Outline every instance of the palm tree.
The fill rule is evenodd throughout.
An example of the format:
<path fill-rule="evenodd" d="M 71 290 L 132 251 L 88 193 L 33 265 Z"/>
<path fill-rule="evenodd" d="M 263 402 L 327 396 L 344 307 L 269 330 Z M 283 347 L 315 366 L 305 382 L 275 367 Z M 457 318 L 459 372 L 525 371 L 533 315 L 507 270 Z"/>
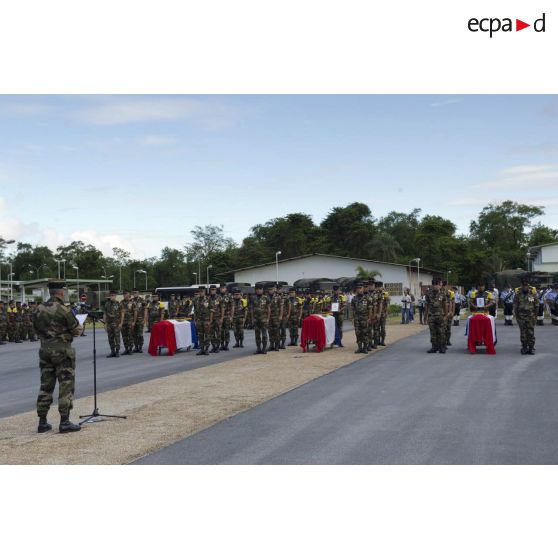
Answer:
<path fill-rule="evenodd" d="M 370 279 L 374 280 L 376 276 L 380 276 L 381 278 L 382 274 L 379 271 L 375 270 L 368 270 L 361 266 L 357 266 L 356 269 L 356 277 L 359 279 L 366 279 L 370 280 Z"/>

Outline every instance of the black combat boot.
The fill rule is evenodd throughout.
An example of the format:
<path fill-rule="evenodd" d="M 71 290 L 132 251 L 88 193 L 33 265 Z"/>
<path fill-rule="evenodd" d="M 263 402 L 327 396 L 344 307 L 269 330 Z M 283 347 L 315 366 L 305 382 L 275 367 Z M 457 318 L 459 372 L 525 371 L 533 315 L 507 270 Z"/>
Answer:
<path fill-rule="evenodd" d="M 111 353 L 110 354 L 105 357 L 107 358 L 112 358 L 116 357 L 116 355 L 115 351 L 111 351 Z"/>
<path fill-rule="evenodd" d="M 281 340 L 281 344 L 279 348 L 281 349 L 285 349 L 286 348 L 285 345 L 285 340 Z"/>
<path fill-rule="evenodd" d="M 239 341 L 238 343 L 238 339 L 235 344 L 234 343 L 233 348 L 239 348 L 240 346 Z"/>
<path fill-rule="evenodd" d="M 47 422 L 47 420 L 46 416 L 42 416 L 40 417 L 39 418 L 39 423 L 37 431 L 39 433 L 44 433 L 52 429 L 52 425 Z"/>
<path fill-rule="evenodd" d="M 261 343 L 257 343 L 257 350 L 253 353 L 257 355 L 258 354 L 262 354 Z"/>
<path fill-rule="evenodd" d="M 130 353 L 128 349 L 126 349 L 123 354 L 124 355 L 129 355 Z"/>
<path fill-rule="evenodd" d="M 116 349 L 114 357 L 115 356 L 117 358 L 121 357 L 120 356 L 120 352 L 121 351 L 117 350 Z"/>
<path fill-rule="evenodd" d="M 267 342 L 263 342 L 262 347 L 261 354 L 267 354 Z"/>
<path fill-rule="evenodd" d="M 362 343 L 358 343 L 358 347 L 356 351 L 355 350 L 355 354 L 361 353 L 363 352 L 362 349 Z"/>
<path fill-rule="evenodd" d="M 210 353 L 217 353 L 218 351 L 217 347 L 213 344 L 210 346 L 212 347 L 210 351 Z"/>
<path fill-rule="evenodd" d="M 196 352 L 196 356 L 200 356 L 204 354 L 204 353 L 203 349 L 201 349 Z"/>
<path fill-rule="evenodd" d="M 520 353 L 523 355 L 527 354 L 528 349 L 527 348 L 524 344 L 521 349 Z"/>
<path fill-rule="evenodd" d="M 436 353 L 438 352 L 438 348 L 437 350 L 433 345 L 431 349 L 426 352 L 429 353 Z"/>
<path fill-rule="evenodd" d="M 531 345 L 531 347 L 530 345 L 527 351 L 527 354 L 532 355 L 536 354 L 535 353 L 534 348 L 535 347 Z"/>
<path fill-rule="evenodd" d="M 378 345 L 383 346 L 385 346 L 385 338 L 383 337 L 381 338 L 380 339 Z"/>
<path fill-rule="evenodd" d="M 446 348 L 447 347 L 443 346 L 439 348 L 439 351 L 441 354 L 445 354 L 446 352 Z"/>
<path fill-rule="evenodd" d="M 229 351 L 229 342 L 227 342 L 223 344 L 222 350 L 227 351 Z"/>
<path fill-rule="evenodd" d="M 244 347 L 243 342 L 243 340 L 241 340 L 239 344 L 239 347 L 242 348 Z"/>
<path fill-rule="evenodd" d="M 81 426 L 77 424 L 70 422 L 68 414 L 65 416 L 61 416 L 61 419 L 59 427 L 59 433 L 67 433 L 76 432 L 81 430 Z"/>

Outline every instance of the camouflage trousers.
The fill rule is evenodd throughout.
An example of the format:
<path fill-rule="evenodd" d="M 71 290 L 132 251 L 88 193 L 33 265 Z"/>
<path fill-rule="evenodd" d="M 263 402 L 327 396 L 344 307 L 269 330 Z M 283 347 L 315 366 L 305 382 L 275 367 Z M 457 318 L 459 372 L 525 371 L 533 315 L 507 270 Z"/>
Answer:
<path fill-rule="evenodd" d="M 142 349 L 144 342 L 144 320 L 137 320 L 133 328 L 133 339 L 134 345 L 136 349 Z"/>
<path fill-rule="evenodd" d="M 132 321 L 124 321 L 121 330 L 122 340 L 125 350 L 132 351 L 134 347 L 134 327 Z"/>
<path fill-rule="evenodd" d="M 447 346 L 450 342 L 452 329 L 453 317 L 454 316 L 447 316 L 445 319 L 445 343 Z"/>
<path fill-rule="evenodd" d="M 19 340 L 19 335 L 20 331 L 19 330 L 18 323 L 13 320 L 9 320 L 8 322 L 7 329 L 7 333 L 9 341 L 14 341 Z"/>
<path fill-rule="evenodd" d="M 276 344 L 278 345 L 280 342 L 280 322 L 279 318 L 275 316 L 271 316 L 269 322 L 269 328 L 268 326 L 269 334 L 269 342 L 272 347 Z"/>
<path fill-rule="evenodd" d="M 280 321 L 279 329 L 280 339 L 283 344 L 286 342 L 287 332 L 287 321 L 288 320 L 284 319 Z"/>
<path fill-rule="evenodd" d="M 380 342 L 384 342 L 386 337 L 386 317 L 387 316 L 384 315 L 380 316 L 378 321 L 379 333 L 379 338 Z"/>
<path fill-rule="evenodd" d="M 32 323 L 30 322 L 24 324 L 24 333 L 23 338 L 31 341 L 32 340 L 36 340 L 36 333 Z"/>
<path fill-rule="evenodd" d="M 111 351 L 116 352 L 120 352 L 120 329 L 119 322 L 106 322 L 105 326 L 107 331 L 108 339 Z"/>
<path fill-rule="evenodd" d="M 210 336 L 209 321 L 201 320 L 197 320 L 195 324 L 198 337 L 199 348 L 203 351 L 207 351 L 209 347 L 210 340 Z"/>
<path fill-rule="evenodd" d="M 428 324 L 430 329 L 431 343 L 433 348 L 438 350 L 445 347 L 445 338 L 446 334 L 445 321 L 445 316 L 439 315 L 433 315 L 429 314 L 428 317 Z"/>
<path fill-rule="evenodd" d="M 220 339 L 222 345 L 228 345 L 230 341 L 231 319 L 229 316 L 225 316 L 222 323 Z"/>
<path fill-rule="evenodd" d="M 148 332 L 151 332 L 152 327 L 154 323 L 156 323 L 160 320 L 158 316 L 156 317 L 152 317 L 148 316 Z"/>
<path fill-rule="evenodd" d="M 535 326 L 536 318 L 528 316 L 523 316 L 519 315 L 517 318 L 517 322 L 520 330 L 520 338 L 522 347 L 527 348 L 533 348 L 535 345 L 535 334 L 534 330 Z"/>
<path fill-rule="evenodd" d="M 368 334 L 369 326 L 368 319 L 365 317 L 354 317 L 354 326 L 356 338 L 358 344 L 367 347 L 369 342 Z"/>
<path fill-rule="evenodd" d="M 268 338 L 268 321 L 257 317 L 254 317 L 253 321 L 255 333 L 255 339 L 257 345 L 262 345 L 267 348 Z"/>
<path fill-rule="evenodd" d="M 243 342 L 244 338 L 244 318 L 240 318 L 238 319 L 234 319 L 233 327 L 235 340 L 238 343 Z"/>
<path fill-rule="evenodd" d="M 214 319 L 211 326 L 210 334 L 210 338 L 212 346 L 219 347 L 221 340 L 221 325 L 218 319 Z"/>
<path fill-rule="evenodd" d="M 41 381 L 40 390 L 37 401 L 37 413 L 39 417 L 46 417 L 47 414 L 53 401 L 53 394 L 57 379 L 59 386 L 58 405 L 59 411 L 61 416 L 69 416 L 70 412 L 73 407 L 73 401 L 75 386 L 75 351 L 70 344 L 59 343 L 59 344 L 47 346 L 42 346 L 39 352 L 40 362 Z"/>
<path fill-rule="evenodd" d="M 2 342 L 5 340 L 7 333 L 7 322 L 3 321 L 1 322 L 0 323 L 0 342 Z"/>
<path fill-rule="evenodd" d="M 381 338 L 380 331 L 381 333 L 380 324 L 380 320 L 379 318 L 375 318 L 373 324 L 373 344 L 377 346 L 380 342 L 380 336 Z"/>
<path fill-rule="evenodd" d="M 298 331 L 299 323 L 298 317 L 294 317 L 289 319 L 288 324 L 290 340 L 293 343 L 297 341 L 299 333 Z"/>

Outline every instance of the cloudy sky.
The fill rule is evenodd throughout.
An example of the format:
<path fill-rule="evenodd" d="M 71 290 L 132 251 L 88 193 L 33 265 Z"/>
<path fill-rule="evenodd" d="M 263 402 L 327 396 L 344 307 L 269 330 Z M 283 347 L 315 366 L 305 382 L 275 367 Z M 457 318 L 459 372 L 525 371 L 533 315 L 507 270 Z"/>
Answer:
<path fill-rule="evenodd" d="M 94 243 L 108 255 L 115 245 L 129 250 L 138 257 L 157 256 L 164 245 L 179 248 L 191 240 L 190 231 L 195 225 L 222 224 L 227 235 L 240 242 L 252 225 L 292 212 L 307 212 L 319 223 L 332 207 L 359 201 L 369 204 L 375 217 L 416 207 L 454 220 L 461 232 L 467 232 L 469 223 L 485 204 L 508 199 L 546 206 L 542 222 L 558 229 L 558 97 L 546 96 L 59 96 L 5 96 L 0 97 L 0 237 L 55 246 L 75 240 Z"/>

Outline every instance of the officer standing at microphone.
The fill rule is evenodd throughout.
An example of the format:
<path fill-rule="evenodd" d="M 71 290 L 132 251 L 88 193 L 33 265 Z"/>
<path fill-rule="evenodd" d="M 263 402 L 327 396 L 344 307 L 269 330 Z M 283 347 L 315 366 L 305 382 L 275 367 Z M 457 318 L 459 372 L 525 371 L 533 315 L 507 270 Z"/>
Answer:
<path fill-rule="evenodd" d="M 59 385 L 58 405 L 60 416 L 59 433 L 77 432 L 82 428 L 78 425 L 69 421 L 70 412 L 73 407 L 73 400 L 75 388 L 75 350 L 71 346 L 73 339 L 81 334 L 82 328 L 70 308 L 63 303 L 65 283 L 55 282 L 48 284 L 50 297 L 47 302 L 40 304 L 33 316 L 33 324 L 41 342 L 41 347 L 39 352 L 40 362 L 41 381 L 40 390 L 37 401 L 37 413 L 39 418 L 38 433 L 45 433 L 53 428 L 47 421 L 47 415 L 53 400 L 53 394 L 57 380 Z"/>

